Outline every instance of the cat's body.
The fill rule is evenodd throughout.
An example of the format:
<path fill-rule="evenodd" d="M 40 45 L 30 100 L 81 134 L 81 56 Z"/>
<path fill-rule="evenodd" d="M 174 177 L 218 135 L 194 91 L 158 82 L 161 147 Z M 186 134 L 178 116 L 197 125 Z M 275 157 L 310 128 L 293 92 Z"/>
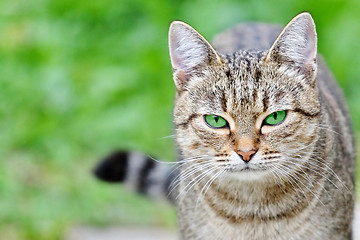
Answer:
<path fill-rule="evenodd" d="M 355 153 L 349 118 L 342 94 L 322 60 L 316 56 L 316 35 L 311 15 L 304 13 L 292 20 L 276 39 L 281 29 L 273 25 L 259 24 L 239 25 L 216 37 L 214 43 L 215 50 L 192 28 L 180 22 L 173 23 L 170 29 L 170 50 L 177 92 L 174 111 L 176 138 L 180 154 L 180 172 L 172 187 L 177 210 L 180 238 L 185 240 L 206 239 L 319 239 L 351 239 L 354 198 L 354 187 Z M 279 115 L 284 115 L 282 122 L 278 121 Z"/>

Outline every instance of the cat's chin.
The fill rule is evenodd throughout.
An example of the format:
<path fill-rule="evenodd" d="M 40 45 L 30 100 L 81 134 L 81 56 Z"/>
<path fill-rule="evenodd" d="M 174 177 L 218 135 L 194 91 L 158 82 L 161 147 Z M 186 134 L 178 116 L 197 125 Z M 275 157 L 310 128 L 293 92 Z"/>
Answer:
<path fill-rule="evenodd" d="M 234 168 L 228 169 L 225 175 L 230 178 L 242 181 L 262 181 L 268 178 L 273 176 L 270 170 L 257 169 L 253 168 L 246 167 L 242 168 Z"/>

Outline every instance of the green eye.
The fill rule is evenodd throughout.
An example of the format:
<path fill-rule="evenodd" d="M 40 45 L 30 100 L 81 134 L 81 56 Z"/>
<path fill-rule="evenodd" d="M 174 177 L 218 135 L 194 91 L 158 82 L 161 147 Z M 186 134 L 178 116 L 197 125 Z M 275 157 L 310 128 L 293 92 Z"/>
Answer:
<path fill-rule="evenodd" d="M 228 125 L 227 121 L 223 118 L 219 116 L 215 115 L 205 115 L 205 120 L 207 124 L 214 128 L 222 128 Z"/>
<path fill-rule="evenodd" d="M 286 117 L 286 112 L 284 109 L 283 111 L 279 111 L 272 113 L 265 118 L 264 122 L 268 125 L 275 125 L 279 124 L 284 121 L 284 120 Z"/>

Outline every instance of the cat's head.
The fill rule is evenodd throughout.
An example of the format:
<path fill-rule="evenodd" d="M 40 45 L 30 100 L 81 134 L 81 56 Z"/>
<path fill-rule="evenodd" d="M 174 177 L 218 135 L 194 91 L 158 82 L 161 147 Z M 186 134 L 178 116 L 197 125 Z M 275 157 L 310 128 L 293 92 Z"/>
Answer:
<path fill-rule="evenodd" d="M 316 125 L 319 119 L 320 107 L 316 78 L 317 68 L 316 58 L 317 52 L 317 40 L 314 22 L 310 14 L 302 13 L 293 19 L 282 31 L 269 50 L 261 52 L 250 52 L 240 51 L 232 55 L 221 55 L 194 29 L 182 22 L 172 22 L 169 33 L 169 43 L 174 79 L 177 91 L 174 112 L 174 120 L 177 136 L 177 143 L 184 157 L 189 163 L 193 162 L 204 169 L 215 166 L 213 173 L 221 171 L 245 177 L 253 176 L 257 178 L 273 174 L 272 171 L 282 165 L 292 162 L 291 168 L 296 168 L 299 159 L 305 159 L 312 148 L 314 142 L 317 138 Z"/>

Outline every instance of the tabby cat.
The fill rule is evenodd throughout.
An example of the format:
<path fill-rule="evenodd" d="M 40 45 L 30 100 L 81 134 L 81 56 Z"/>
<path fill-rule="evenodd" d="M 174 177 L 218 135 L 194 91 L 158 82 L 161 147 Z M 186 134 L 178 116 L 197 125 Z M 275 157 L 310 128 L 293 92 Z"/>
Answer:
<path fill-rule="evenodd" d="M 354 202 L 354 182 L 355 154 L 352 132 L 347 109 L 342 94 L 322 59 L 317 54 L 317 38 L 314 23 L 310 13 L 300 13 L 283 30 L 275 25 L 255 23 L 239 25 L 217 36 L 212 47 L 199 33 L 185 23 L 176 21 L 171 24 L 169 32 L 169 46 L 176 91 L 174 118 L 177 145 L 179 150 L 179 161 L 177 167 L 172 170 L 167 166 L 135 153 L 116 153 L 104 160 L 95 171 L 96 175 L 103 180 L 116 182 L 123 181 L 142 193 L 158 196 L 166 192 L 176 205 L 180 239 L 195 240 L 222 239 L 226 240 L 247 239 L 255 240 L 260 239 L 294 239 L 330 240 L 352 239 L 352 225 Z"/>

